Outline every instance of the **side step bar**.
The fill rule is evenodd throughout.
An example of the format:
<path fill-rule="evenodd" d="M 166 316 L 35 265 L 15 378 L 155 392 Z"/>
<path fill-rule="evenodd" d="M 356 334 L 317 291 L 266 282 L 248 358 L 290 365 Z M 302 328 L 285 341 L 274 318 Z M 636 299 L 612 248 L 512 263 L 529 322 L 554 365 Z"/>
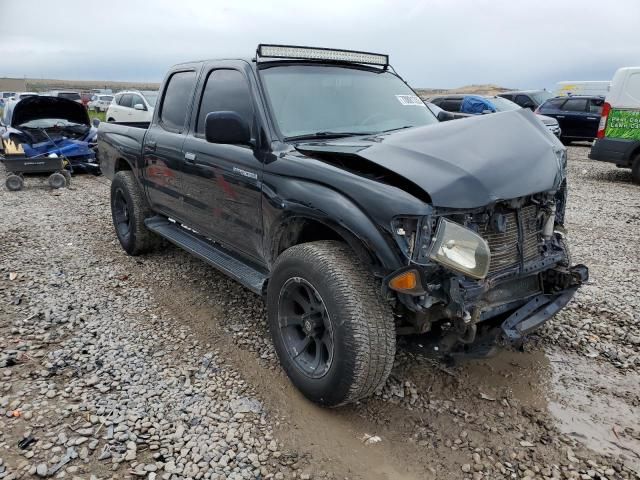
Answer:
<path fill-rule="evenodd" d="M 148 229 L 165 238 L 174 244 L 183 249 L 221 271 L 255 293 L 262 295 L 268 277 L 266 273 L 251 266 L 234 256 L 223 248 L 208 241 L 203 237 L 182 227 L 162 216 L 155 216 L 144 220 Z"/>

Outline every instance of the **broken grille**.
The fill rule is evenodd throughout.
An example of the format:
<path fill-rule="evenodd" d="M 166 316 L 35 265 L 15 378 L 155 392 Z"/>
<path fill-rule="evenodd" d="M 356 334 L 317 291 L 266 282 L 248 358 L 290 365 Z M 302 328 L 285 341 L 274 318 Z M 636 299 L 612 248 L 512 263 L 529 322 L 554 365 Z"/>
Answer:
<path fill-rule="evenodd" d="M 479 226 L 479 233 L 489 244 L 491 255 L 489 274 L 497 272 L 520 264 L 521 260 L 525 262 L 536 258 L 539 254 L 538 247 L 540 235 L 537 219 L 537 208 L 534 204 L 515 211 L 503 214 L 505 221 L 505 228 L 503 232 L 498 232 L 488 223 Z M 520 229 L 518 219 L 519 213 L 522 230 L 522 242 L 520 242 Z M 519 248 L 522 244 L 522 254 Z"/>

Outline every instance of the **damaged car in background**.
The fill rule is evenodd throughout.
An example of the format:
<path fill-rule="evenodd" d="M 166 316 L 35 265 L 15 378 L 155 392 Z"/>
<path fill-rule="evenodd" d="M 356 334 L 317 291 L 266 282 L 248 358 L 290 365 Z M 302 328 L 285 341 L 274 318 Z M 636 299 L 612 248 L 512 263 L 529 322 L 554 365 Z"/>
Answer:
<path fill-rule="evenodd" d="M 4 140 L 20 147 L 26 157 L 39 157 L 58 156 L 66 159 L 72 172 L 84 172 L 99 173 L 99 167 L 96 156 L 97 128 L 91 124 L 87 111 L 80 103 L 62 97 L 40 96 L 30 96 L 25 98 L 7 101 L 0 119 L 0 137 Z"/>
<path fill-rule="evenodd" d="M 177 65 L 167 73 L 151 123 L 100 123 L 98 140 L 102 172 L 111 180 L 111 208 L 115 234 L 126 252 L 134 256 L 162 246 L 161 236 L 210 264 L 266 300 L 268 322 L 280 363 L 295 385 L 312 401 L 331 406 L 354 402 L 373 393 L 385 383 L 394 362 L 397 335 L 418 335 L 429 353 L 448 358 L 464 355 L 488 355 L 497 345 L 517 344 L 566 305 L 589 274 L 585 265 L 572 266 L 563 228 L 566 199 L 566 150 L 528 108 L 442 123 L 392 68 L 384 54 L 292 46 L 260 45 L 253 59 L 199 61 Z"/>

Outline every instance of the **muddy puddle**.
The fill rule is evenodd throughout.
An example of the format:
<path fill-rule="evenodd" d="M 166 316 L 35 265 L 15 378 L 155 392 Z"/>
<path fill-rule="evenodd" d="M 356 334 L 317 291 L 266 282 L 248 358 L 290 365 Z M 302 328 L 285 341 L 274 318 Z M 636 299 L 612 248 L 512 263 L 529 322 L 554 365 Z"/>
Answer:
<path fill-rule="evenodd" d="M 640 375 L 630 372 L 624 374 L 613 366 L 574 353 L 548 349 L 547 354 L 549 359 L 551 372 L 548 402 L 548 410 L 554 416 L 561 431 L 575 438 L 596 452 L 625 458 L 628 465 L 640 473 Z"/>

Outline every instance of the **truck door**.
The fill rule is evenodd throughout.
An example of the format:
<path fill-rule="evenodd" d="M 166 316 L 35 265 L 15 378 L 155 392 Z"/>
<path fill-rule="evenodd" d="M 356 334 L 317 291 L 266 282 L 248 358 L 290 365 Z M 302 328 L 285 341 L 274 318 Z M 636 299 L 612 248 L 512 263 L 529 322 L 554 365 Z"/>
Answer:
<path fill-rule="evenodd" d="M 191 106 L 196 80 L 196 69 L 172 72 L 165 85 L 157 118 L 152 122 L 145 137 L 143 151 L 144 178 L 150 204 L 153 209 L 177 220 L 183 220 L 182 189 L 180 174 L 183 162 L 182 148 L 186 135 L 187 125 L 187 118 Z"/>
<path fill-rule="evenodd" d="M 256 119 L 253 98 L 246 74 L 234 68 L 209 67 L 202 75 L 192 116 L 191 127 L 183 146 L 184 167 L 182 175 L 185 186 L 185 213 L 188 217 L 187 224 L 195 230 L 259 262 L 263 260 L 262 243 L 261 188 L 262 172 L 262 163 L 257 156 L 255 148 L 245 145 L 216 144 L 207 142 L 204 133 L 205 119 L 208 113 L 220 111 L 233 111 L 244 117 L 255 131 Z M 257 133 L 252 130 L 252 139 Z"/>

